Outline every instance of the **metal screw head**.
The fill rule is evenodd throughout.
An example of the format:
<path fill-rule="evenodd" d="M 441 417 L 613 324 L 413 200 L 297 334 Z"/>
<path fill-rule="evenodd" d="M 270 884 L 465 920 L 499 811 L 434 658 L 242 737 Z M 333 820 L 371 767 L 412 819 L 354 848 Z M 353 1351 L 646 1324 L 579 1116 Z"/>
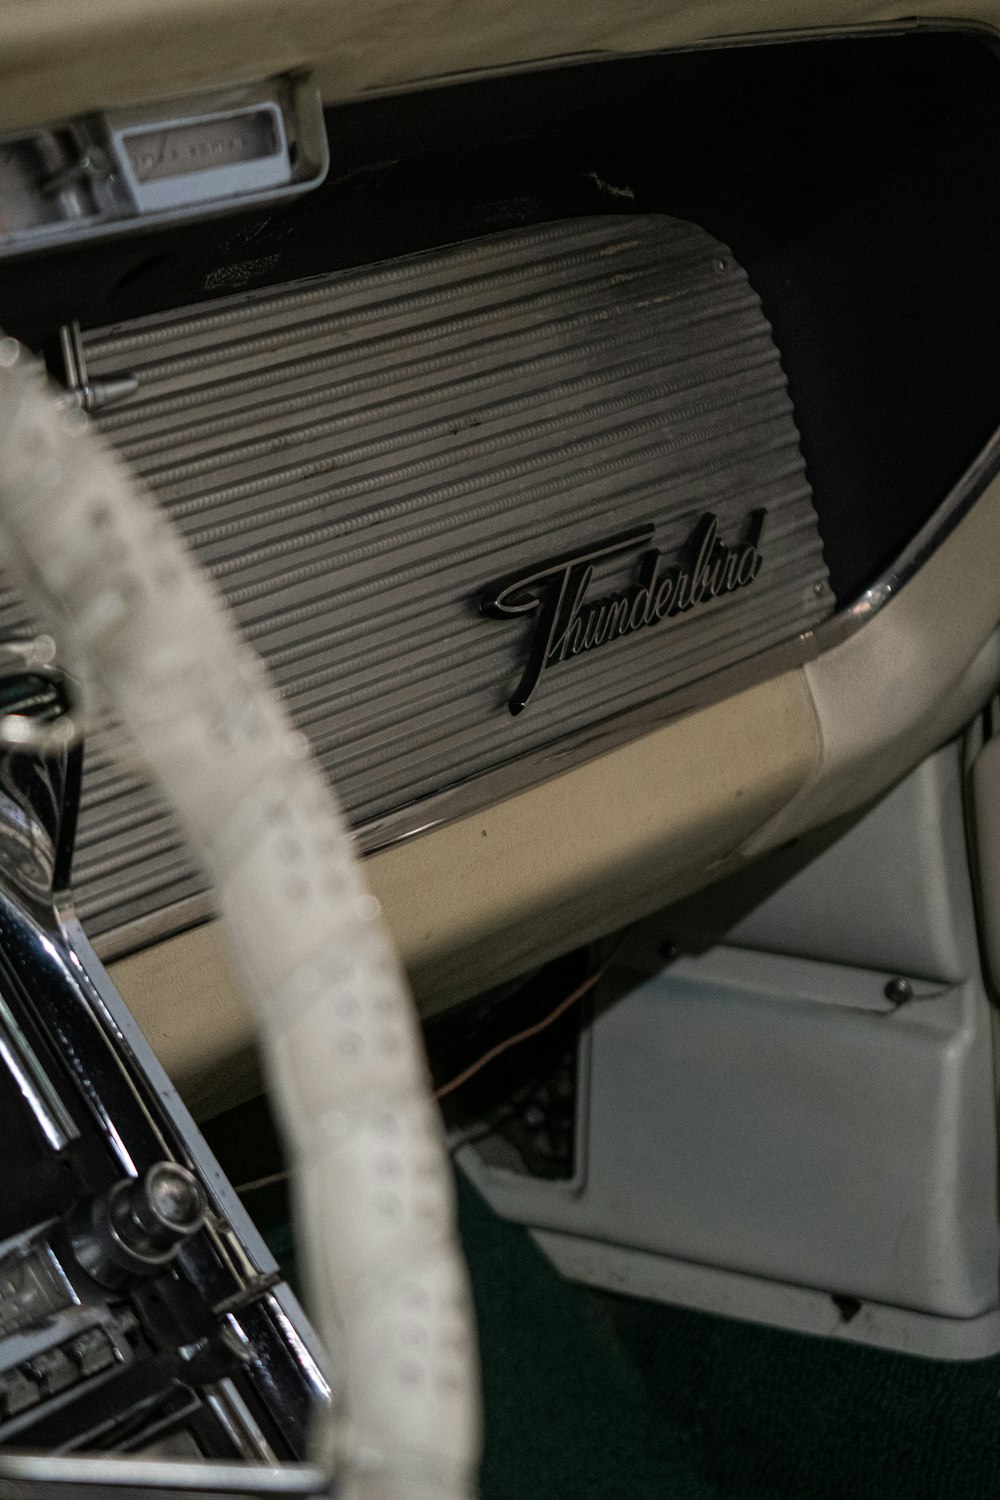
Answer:
<path fill-rule="evenodd" d="M 78 164 L 78 168 L 81 175 L 97 180 L 103 179 L 110 175 L 112 170 L 112 164 L 106 152 L 99 146 L 92 144 L 80 158 Z"/>
<path fill-rule="evenodd" d="M 898 977 L 893 977 L 884 985 L 884 994 L 886 999 L 895 1006 L 901 1005 L 912 999 L 913 995 L 912 984 L 904 978 Z"/>

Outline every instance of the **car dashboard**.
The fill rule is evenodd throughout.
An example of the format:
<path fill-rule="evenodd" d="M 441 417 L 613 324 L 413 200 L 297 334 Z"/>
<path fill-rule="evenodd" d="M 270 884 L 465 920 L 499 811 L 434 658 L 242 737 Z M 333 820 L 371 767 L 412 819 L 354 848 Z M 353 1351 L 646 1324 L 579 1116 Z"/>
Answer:
<path fill-rule="evenodd" d="M 515 1133 L 488 1091 L 445 1112 L 461 1165 L 500 1212 L 528 1226 L 567 1276 L 827 1333 L 830 1295 L 850 1302 L 836 1334 L 960 1358 L 1000 1345 L 995 1176 L 992 992 L 996 684 L 1000 681 L 1000 423 L 996 387 L 1000 55 L 992 5 L 889 23 L 866 4 L 792 5 L 760 7 L 533 7 L 263 7 L 248 0 L 80 5 L 0 3 L 0 327 L 29 351 L 169 518 L 263 660 L 299 738 L 333 786 L 415 996 L 443 1101 L 498 1053 L 562 1019 L 537 997 L 593 1003 L 550 1064 L 572 1082 L 517 1095 Z M 163 1138 L 261 1089 L 256 1022 L 226 950 L 217 891 L 110 706 L 99 703 L 65 769 L 76 826 L 53 831 L 51 931 L 70 931 L 140 1025 L 139 1066 L 185 1097 Z M 913 1257 L 875 1269 L 822 1205 L 851 1197 L 870 1242 L 921 1220 Z M 890 1209 L 841 1166 L 882 1117 Z M 0 579 L 0 639 L 27 641 L 40 629 L 15 582 Z M 945 1136 L 954 1174 L 897 1168 L 909 1140 L 919 1163 L 939 1163 Z M 268 1278 L 254 1233 L 227 1197 L 241 1243 Z M 778 1166 L 766 1186 L 743 1189 L 769 1152 Z M 72 679 L 73 641 L 52 648 Z M 295 1380 L 322 1384 L 309 1356 Z"/>

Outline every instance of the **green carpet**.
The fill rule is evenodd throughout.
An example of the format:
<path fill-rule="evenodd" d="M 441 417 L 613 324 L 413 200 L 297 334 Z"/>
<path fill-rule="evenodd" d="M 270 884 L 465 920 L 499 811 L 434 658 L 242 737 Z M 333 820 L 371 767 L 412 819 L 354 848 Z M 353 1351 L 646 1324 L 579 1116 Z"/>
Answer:
<path fill-rule="evenodd" d="M 609 1296 L 605 1298 L 620 1341 L 643 1380 L 647 1395 L 663 1423 L 695 1439 L 710 1492 L 726 1500 L 927 1500 L 995 1500 L 1000 1491 L 1000 1358 L 970 1363 L 936 1362 L 808 1337 Z"/>
<path fill-rule="evenodd" d="M 473 1280 L 483 1369 L 486 1442 L 481 1482 L 483 1500 L 672 1500 L 708 1500 L 715 1492 L 698 1477 L 697 1447 L 678 1426 L 664 1420 L 646 1394 L 642 1373 L 628 1357 L 601 1303 L 558 1277 L 524 1231 L 497 1218 L 470 1186 L 460 1179 L 460 1222 Z"/>
<path fill-rule="evenodd" d="M 498 1219 L 468 1184 L 459 1181 L 460 1222 L 473 1280 L 480 1329 L 486 1421 L 482 1500 L 869 1500 L 995 1500 L 1000 1490 L 1000 1358 L 966 1365 L 937 1363 L 829 1342 L 585 1290 L 561 1280 L 524 1231 Z M 236 1183 L 280 1169 L 280 1154 L 264 1110 L 257 1104 L 221 1117 L 205 1132 Z M 282 1265 L 295 1277 L 285 1189 L 277 1185 L 247 1194 L 245 1199 Z"/>

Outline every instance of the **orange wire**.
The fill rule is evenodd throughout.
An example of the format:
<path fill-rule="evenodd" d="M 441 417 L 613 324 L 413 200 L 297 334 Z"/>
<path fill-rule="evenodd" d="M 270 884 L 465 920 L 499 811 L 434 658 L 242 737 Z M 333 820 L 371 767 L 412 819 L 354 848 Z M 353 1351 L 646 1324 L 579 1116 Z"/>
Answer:
<path fill-rule="evenodd" d="M 599 969 L 559 1003 L 548 1015 L 532 1025 L 498 1043 L 455 1077 L 435 1090 L 434 1097 L 439 1100 L 456 1090 L 496 1058 L 515 1046 L 534 1037 L 551 1025 L 573 1005 L 589 993 L 604 976 L 621 947 L 620 942 Z"/>
<path fill-rule="evenodd" d="M 456 1090 L 496 1058 L 515 1046 L 541 1033 L 594 988 L 604 976 L 624 944 L 624 937 L 601 966 L 558 1004 L 550 1013 L 532 1025 L 498 1043 L 460 1073 L 435 1091 L 434 1097 L 439 1100 Z M 236 1188 L 236 1192 L 250 1192 L 285 1180 L 291 1175 L 289 1171 L 283 1171 L 242 1184 Z"/>

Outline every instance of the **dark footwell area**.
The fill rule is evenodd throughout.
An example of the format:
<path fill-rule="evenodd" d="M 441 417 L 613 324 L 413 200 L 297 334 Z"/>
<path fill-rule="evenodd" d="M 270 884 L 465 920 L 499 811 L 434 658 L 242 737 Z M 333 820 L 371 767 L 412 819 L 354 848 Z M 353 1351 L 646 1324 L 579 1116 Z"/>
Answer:
<path fill-rule="evenodd" d="M 806 1337 L 591 1291 L 566 1282 L 553 1270 L 524 1231 L 499 1219 L 467 1183 L 459 1181 L 462 1236 L 472 1271 L 483 1359 L 486 1439 L 482 1500 L 868 1500 L 992 1500 L 1000 1491 L 1000 1358 L 967 1364 L 933 1362 Z M 264 1108 L 255 1103 L 218 1118 L 206 1132 L 225 1169 L 238 1186 L 281 1172 L 280 1153 Z M 284 1268 L 294 1277 L 294 1250 L 285 1185 L 278 1182 L 244 1191 L 245 1200 Z"/>

